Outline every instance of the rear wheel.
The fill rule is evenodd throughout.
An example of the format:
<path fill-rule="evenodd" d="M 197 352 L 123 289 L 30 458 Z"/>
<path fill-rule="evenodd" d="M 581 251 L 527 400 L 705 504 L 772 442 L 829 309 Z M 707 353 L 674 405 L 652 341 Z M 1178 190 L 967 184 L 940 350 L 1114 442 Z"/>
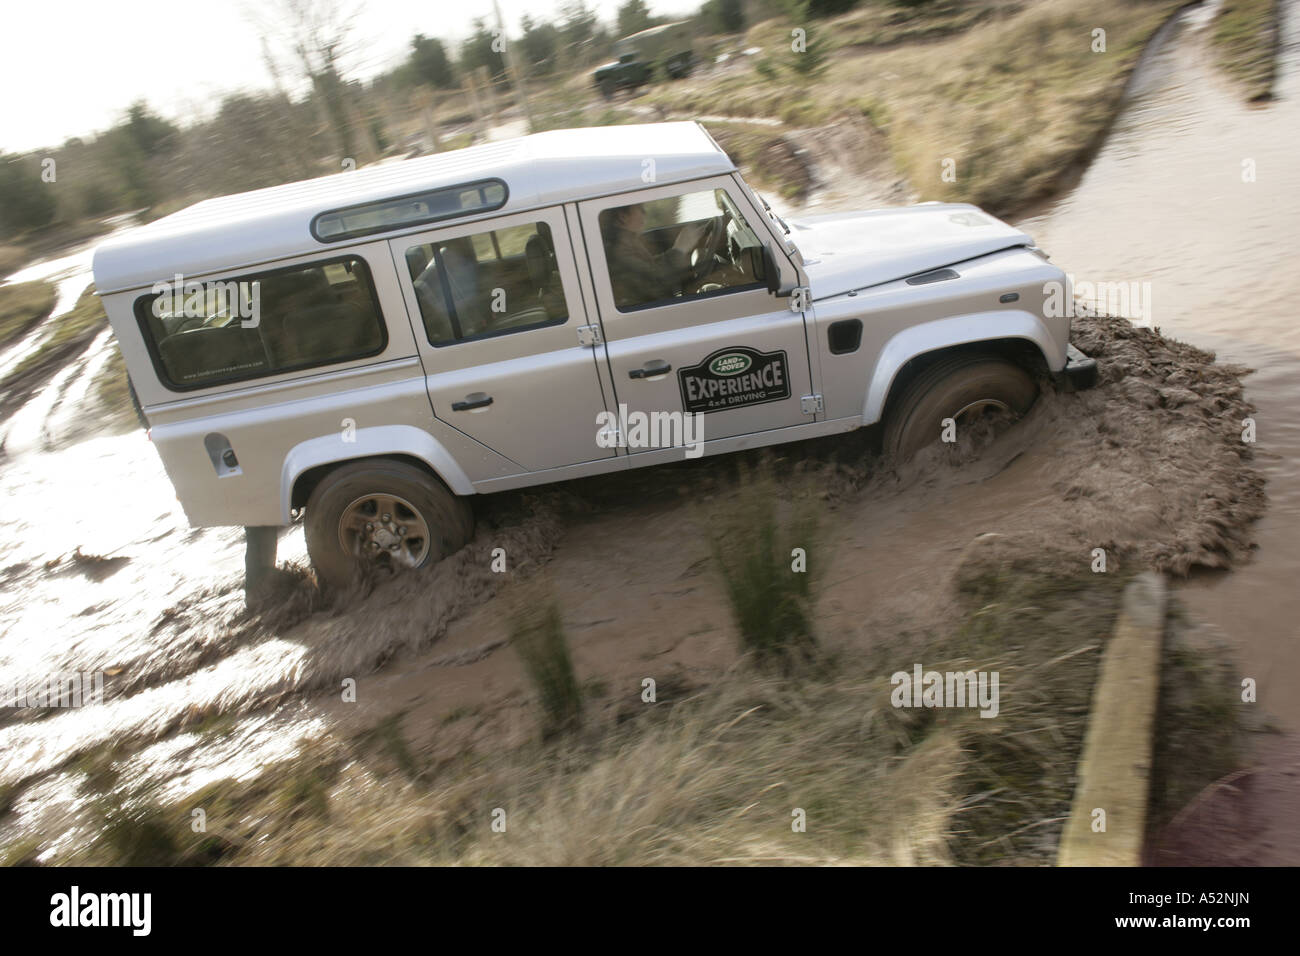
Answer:
<path fill-rule="evenodd" d="M 473 534 L 473 515 L 467 502 L 448 491 L 438 480 L 411 464 L 393 459 L 374 459 L 346 464 L 329 473 L 314 489 L 306 505 L 304 524 L 307 547 L 313 566 L 324 583 L 339 588 L 349 585 L 363 565 L 394 572 L 427 566 L 460 549 Z"/>
<path fill-rule="evenodd" d="M 991 356 L 970 355 L 941 360 L 924 371 L 908 385 L 887 416 L 883 438 L 883 451 L 901 463 L 943 436 L 945 419 L 953 419 L 958 437 L 987 416 L 1014 420 L 1027 412 L 1037 397 L 1038 388 L 1033 379 L 1023 368 L 1009 361 Z"/>

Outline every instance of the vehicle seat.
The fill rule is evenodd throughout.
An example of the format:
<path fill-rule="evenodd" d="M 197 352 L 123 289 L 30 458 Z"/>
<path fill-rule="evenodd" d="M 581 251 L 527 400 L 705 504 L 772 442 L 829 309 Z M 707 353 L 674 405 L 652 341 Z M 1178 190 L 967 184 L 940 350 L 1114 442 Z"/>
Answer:
<path fill-rule="evenodd" d="M 172 335 L 159 344 L 159 356 L 171 380 L 178 385 L 196 384 L 210 378 L 219 379 L 267 367 L 267 359 L 257 329 L 244 329 L 237 323 L 224 327 L 201 327 Z"/>
<path fill-rule="evenodd" d="M 463 337 L 469 337 L 479 334 L 487 330 L 486 314 L 478 285 L 478 262 L 472 241 L 468 236 L 449 240 L 439 246 L 438 255 L 442 262 L 447 285 Z"/>
<path fill-rule="evenodd" d="M 333 304 L 335 300 L 324 274 L 317 269 L 310 269 L 273 275 L 262 280 L 260 289 L 261 317 L 258 327 L 270 355 L 277 366 L 291 366 L 306 361 L 300 354 L 301 349 L 293 330 L 288 328 L 288 317 L 302 310 Z"/>
<path fill-rule="evenodd" d="M 442 284 L 438 272 L 436 259 L 431 259 L 414 280 L 413 284 L 422 318 L 429 341 L 438 344 L 453 341 L 454 337 Z"/>
<path fill-rule="evenodd" d="M 525 255 L 530 281 L 538 290 L 538 302 L 544 314 L 543 321 L 568 318 L 567 308 L 563 293 L 559 286 L 554 249 L 544 237 L 539 234 L 530 237 L 525 246 Z"/>
<path fill-rule="evenodd" d="M 427 245 L 418 245 L 410 248 L 406 254 L 406 258 L 410 277 L 414 280 L 427 268 L 431 261 L 431 247 Z"/>
<path fill-rule="evenodd" d="M 371 351 L 379 346 L 381 339 L 377 324 L 361 309 L 349 302 L 326 302 L 311 303 L 290 313 L 284 321 L 284 338 L 294 359 L 294 364 L 323 362 L 336 359 L 343 360 Z"/>

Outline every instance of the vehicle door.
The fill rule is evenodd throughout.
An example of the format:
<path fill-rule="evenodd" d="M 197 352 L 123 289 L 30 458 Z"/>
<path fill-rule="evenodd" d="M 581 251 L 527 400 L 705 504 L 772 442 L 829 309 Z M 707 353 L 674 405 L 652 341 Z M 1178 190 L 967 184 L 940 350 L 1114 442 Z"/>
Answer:
<path fill-rule="evenodd" d="M 579 290 L 572 245 L 561 209 L 554 208 L 414 234 L 389 241 L 412 320 L 435 416 L 530 472 L 613 457 L 617 449 L 597 445 L 597 415 L 606 409 L 594 349 L 579 343 L 579 328 L 589 324 Z"/>
<path fill-rule="evenodd" d="M 584 245 L 591 269 L 617 405 L 628 414 L 674 412 L 698 414 L 704 442 L 814 421 L 816 414 L 804 412 L 800 399 L 813 392 L 803 312 L 790 310 L 790 297 L 770 295 L 761 276 L 763 234 L 753 227 L 760 216 L 729 177 L 650 189 L 578 204 Z M 659 446 L 629 447 L 631 455 Z"/>

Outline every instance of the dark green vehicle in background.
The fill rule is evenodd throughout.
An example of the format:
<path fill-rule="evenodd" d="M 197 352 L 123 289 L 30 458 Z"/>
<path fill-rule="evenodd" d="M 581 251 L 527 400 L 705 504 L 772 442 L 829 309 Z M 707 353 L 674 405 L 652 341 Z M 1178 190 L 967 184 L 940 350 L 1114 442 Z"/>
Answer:
<path fill-rule="evenodd" d="M 614 51 L 616 60 L 599 66 L 593 73 L 593 81 L 605 98 L 612 98 L 618 90 L 629 89 L 634 90 L 654 80 L 657 70 L 670 79 L 677 79 L 688 75 L 694 66 L 695 60 L 688 25 L 682 21 L 651 28 L 621 39 L 615 44 Z"/>

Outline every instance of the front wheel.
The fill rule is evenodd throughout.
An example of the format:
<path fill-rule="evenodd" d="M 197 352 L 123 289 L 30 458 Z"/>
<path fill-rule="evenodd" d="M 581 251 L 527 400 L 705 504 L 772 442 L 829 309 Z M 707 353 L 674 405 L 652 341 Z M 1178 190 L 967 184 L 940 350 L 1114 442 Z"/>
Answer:
<path fill-rule="evenodd" d="M 327 475 L 309 495 L 304 518 L 306 543 L 311 561 L 323 583 L 339 589 L 349 585 L 364 565 L 390 571 L 419 568 L 437 561 L 461 548 L 473 534 L 473 515 L 467 501 L 452 494 L 436 478 L 405 462 L 392 459 L 374 459 L 344 464 Z"/>
<path fill-rule="evenodd" d="M 888 414 L 883 437 L 883 450 L 901 464 L 927 446 L 941 439 L 948 427 L 960 441 L 963 429 L 969 429 L 985 416 L 1015 420 L 1028 411 L 1037 397 L 1038 388 L 1033 378 L 1021 367 L 1001 358 L 971 355 L 954 357 L 934 363 L 907 386 Z"/>

